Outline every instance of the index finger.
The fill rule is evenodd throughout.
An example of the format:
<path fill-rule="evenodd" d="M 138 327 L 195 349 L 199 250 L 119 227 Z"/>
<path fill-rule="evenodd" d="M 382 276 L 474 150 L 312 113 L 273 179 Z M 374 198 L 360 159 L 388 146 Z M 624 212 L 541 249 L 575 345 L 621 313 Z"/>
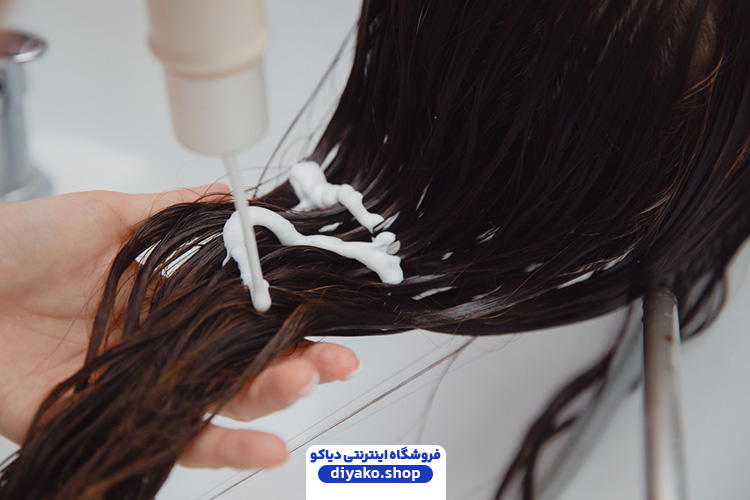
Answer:
<path fill-rule="evenodd" d="M 228 200 L 230 189 L 226 184 L 220 183 L 213 183 L 197 187 L 174 190 L 156 194 L 140 194 L 132 195 L 130 199 L 132 206 L 132 212 L 135 214 L 140 207 L 142 214 L 142 220 L 170 206 L 181 203 L 189 203 L 199 201 L 213 201 L 215 202 Z"/>
<path fill-rule="evenodd" d="M 360 369 L 360 361 L 352 350 L 344 346 L 327 342 L 315 342 L 304 340 L 283 355 L 279 361 L 297 358 L 305 359 L 311 362 L 320 375 L 320 383 L 349 379 L 355 375 Z"/>

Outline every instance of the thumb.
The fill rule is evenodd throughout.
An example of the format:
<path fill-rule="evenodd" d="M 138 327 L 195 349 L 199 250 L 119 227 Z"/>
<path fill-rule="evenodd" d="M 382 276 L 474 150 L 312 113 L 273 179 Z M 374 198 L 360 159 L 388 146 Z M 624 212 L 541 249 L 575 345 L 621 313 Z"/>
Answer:
<path fill-rule="evenodd" d="M 229 201 L 230 189 L 225 183 L 213 183 L 197 187 L 180 189 L 153 194 L 139 194 L 123 195 L 122 204 L 122 212 L 125 224 L 131 227 L 136 226 L 152 215 L 170 206 L 181 203 L 189 203 L 199 201 L 218 202 Z"/>

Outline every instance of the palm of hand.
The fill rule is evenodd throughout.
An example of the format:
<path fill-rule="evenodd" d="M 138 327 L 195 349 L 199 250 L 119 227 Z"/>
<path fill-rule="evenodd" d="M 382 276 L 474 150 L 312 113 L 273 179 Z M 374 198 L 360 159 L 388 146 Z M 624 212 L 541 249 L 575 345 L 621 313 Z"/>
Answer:
<path fill-rule="evenodd" d="M 46 395 L 58 382 L 71 375 L 82 365 L 88 343 L 88 334 L 109 267 L 120 246 L 132 235 L 134 226 L 148 215 L 152 208 L 142 196 L 149 196 L 154 210 L 178 201 L 188 201 L 191 192 L 170 193 L 154 203 L 154 197 L 149 195 L 130 196 L 108 192 L 90 192 L 73 194 L 29 202 L 0 206 L 0 297 L 0 406 L 4 414 L 0 424 L 0 432 L 16 441 L 21 439 L 36 409 Z"/>

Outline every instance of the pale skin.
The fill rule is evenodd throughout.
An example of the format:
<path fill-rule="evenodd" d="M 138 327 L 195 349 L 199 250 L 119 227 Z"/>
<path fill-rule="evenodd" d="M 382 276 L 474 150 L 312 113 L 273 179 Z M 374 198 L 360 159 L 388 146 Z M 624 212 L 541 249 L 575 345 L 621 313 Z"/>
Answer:
<path fill-rule="evenodd" d="M 108 270 L 120 246 L 131 237 L 140 223 L 151 214 L 174 203 L 194 201 L 208 192 L 226 197 L 228 187 L 218 184 L 157 194 L 132 195 L 101 191 L 68 194 L 21 203 L 0 204 L 0 434 L 17 443 L 22 441 L 38 406 L 51 389 L 82 366 L 92 320 Z M 310 391 L 315 384 L 346 379 L 358 369 L 359 361 L 350 349 L 335 344 L 306 342 L 263 372 L 222 411 L 224 415 L 241 420 L 249 420 L 283 409 Z M 232 430 L 210 425 L 193 441 L 178 462 L 184 466 L 252 468 L 281 465 L 288 456 L 283 440 L 274 435 L 252 430 Z"/>

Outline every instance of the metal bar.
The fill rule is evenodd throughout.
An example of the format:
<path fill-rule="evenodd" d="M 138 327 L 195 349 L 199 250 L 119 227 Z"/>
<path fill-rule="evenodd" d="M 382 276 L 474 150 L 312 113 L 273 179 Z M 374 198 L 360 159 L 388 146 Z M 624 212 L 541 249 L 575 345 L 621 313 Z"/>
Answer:
<path fill-rule="evenodd" d="M 680 353 L 680 327 L 676 299 L 667 288 L 657 288 L 647 294 L 644 300 L 644 378 L 647 490 L 649 500 L 687 500 L 684 444 L 682 428 L 679 367 Z"/>

